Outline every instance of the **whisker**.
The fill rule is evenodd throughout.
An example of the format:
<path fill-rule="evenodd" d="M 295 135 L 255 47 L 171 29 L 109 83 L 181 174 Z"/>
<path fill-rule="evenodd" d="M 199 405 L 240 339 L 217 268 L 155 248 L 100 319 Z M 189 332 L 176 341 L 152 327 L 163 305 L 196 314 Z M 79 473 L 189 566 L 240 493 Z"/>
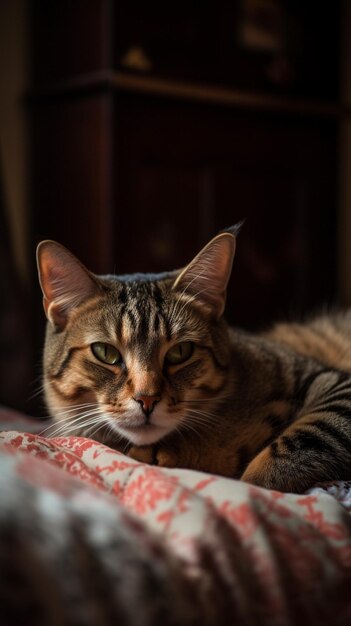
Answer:
<path fill-rule="evenodd" d="M 35 390 L 33 392 L 28 398 L 28 401 L 32 400 L 38 396 L 42 394 L 45 388 L 44 385 L 40 385 L 40 387 L 39 387 Z"/>
<path fill-rule="evenodd" d="M 193 409 L 189 408 L 187 411 L 187 414 L 201 417 L 205 418 L 209 418 L 211 420 L 218 420 L 219 417 L 218 414 L 213 413 L 204 411 L 200 411 L 197 409 Z"/>
<path fill-rule="evenodd" d="M 179 427 L 186 431 L 187 430 L 193 433 L 198 437 L 201 439 L 201 435 L 198 430 L 197 430 L 188 422 L 182 422 Z"/>
<path fill-rule="evenodd" d="M 195 414 L 204 415 L 210 416 L 215 418 L 218 419 L 220 412 L 216 411 L 208 410 L 208 408 L 197 405 L 196 406 L 190 405 L 192 406 L 186 407 L 186 412 L 191 412 Z"/>
<path fill-rule="evenodd" d="M 62 425 L 51 433 L 47 433 L 46 437 L 49 437 L 50 439 L 54 439 L 57 437 L 65 437 L 69 435 L 75 436 L 79 436 L 81 430 L 89 425 L 92 425 L 98 422 L 98 418 L 94 422 L 90 421 L 79 425 L 74 425 L 74 426 L 67 424 Z"/>
<path fill-rule="evenodd" d="M 87 433 L 89 436 L 89 438 L 94 438 L 94 435 L 96 435 L 98 431 L 106 426 L 105 420 L 102 417 L 102 423 L 100 419 L 99 422 L 98 427 L 94 430 L 93 431 L 94 425 L 92 427 Z"/>
<path fill-rule="evenodd" d="M 112 423 L 111 424 L 109 420 L 106 421 L 107 431 L 107 440 L 109 441 L 110 438 L 117 442 L 119 442 L 122 438 L 122 436 L 117 432 L 116 431 Z"/>
<path fill-rule="evenodd" d="M 100 412 L 99 406 L 94 408 L 87 411 L 81 412 L 77 415 L 77 414 L 63 416 L 62 419 L 58 420 L 55 421 L 54 424 L 58 424 L 77 421 L 83 418 L 87 417 L 95 412 Z"/>
<path fill-rule="evenodd" d="M 70 417 L 69 416 L 59 421 L 59 423 L 56 422 L 41 431 L 41 435 L 53 428 L 55 430 L 48 436 L 56 435 L 58 432 L 67 430 L 68 428 L 71 430 L 74 428 L 82 426 L 86 420 L 96 417 L 101 416 L 101 412 L 99 407 L 97 407 L 93 410 L 84 412 L 78 416 L 74 415 Z"/>
<path fill-rule="evenodd" d="M 93 403 L 86 403 L 73 405 L 66 407 L 63 411 L 62 409 L 61 411 L 62 407 L 52 407 L 52 408 L 55 412 L 55 416 L 58 416 L 75 411 L 75 410 L 93 407 L 99 405 L 95 402 Z"/>
<path fill-rule="evenodd" d="M 197 427 L 203 431 L 205 430 L 205 431 L 213 433 L 218 432 L 218 429 L 217 424 L 211 423 L 205 420 L 204 421 L 193 416 L 187 416 L 187 419 L 185 420 L 187 424 L 191 424 L 193 427 Z"/>
<path fill-rule="evenodd" d="M 69 426 L 61 430 L 57 431 L 50 435 L 50 438 L 54 438 L 71 435 L 76 436 L 83 436 L 82 433 L 86 428 L 100 424 L 101 420 L 101 416 L 99 416 L 90 419 L 83 423 L 79 425 Z"/>
<path fill-rule="evenodd" d="M 209 402 L 216 403 L 217 401 L 226 400 L 224 399 L 229 399 L 233 396 L 230 394 L 224 394 L 226 395 L 215 396 L 211 398 L 199 398 L 183 400 L 178 400 L 178 403 L 182 404 L 183 403 L 200 403 L 205 402 L 203 403 Z"/>
<path fill-rule="evenodd" d="M 177 432 L 184 441 L 184 444 L 186 444 L 186 438 L 181 428 L 181 424 L 178 424 L 174 430 L 174 432 Z"/>

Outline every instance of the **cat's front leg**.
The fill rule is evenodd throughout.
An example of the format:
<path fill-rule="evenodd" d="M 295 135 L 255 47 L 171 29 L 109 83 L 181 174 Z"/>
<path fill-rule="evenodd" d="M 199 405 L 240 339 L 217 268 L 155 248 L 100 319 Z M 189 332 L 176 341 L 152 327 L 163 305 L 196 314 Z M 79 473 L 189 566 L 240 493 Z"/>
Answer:
<path fill-rule="evenodd" d="M 319 483 L 337 480 L 349 480 L 351 476 L 351 376 L 344 372 L 322 369 L 309 376 L 309 384 L 304 391 L 305 398 L 304 404 L 297 414 L 293 422 L 273 441 L 251 460 L 241 478 L 245 481 L 270 489 L 301 493 Z"/>
<path fill-rule="evenodd" d="M 321 454 L 319 459 L 312 459 L 310 463 L 306 463 L 299 450 L 295 451 L 287 450 L 290 441 L 294 442 L 286 434 L 273 442 L 273 448 L 269 445 L 261 451 L 249 464 L 242 475 L 240 480 L 271 490 L 295 493 L 303 493 L 308 489 L 319 483 L 338 478 L 333 473 L 326 458 L 325 460 Z M 312 450 L 310 456 L 313 456 Z"/>
<path fill-rule="evenodd" d="M 351 428 L 342 424 L 336 415 L 326 411 L 323 420 L 317 411 L 303 417 L 284 431 L 279 437 L 266 447 L 250 462 L 242 475 L 241 480 L 269 489 L 286 492 L 302 493 L 319 483 L 335 480 L 349 480 L 351 476 L 350 450 L 351 446 Z"/>

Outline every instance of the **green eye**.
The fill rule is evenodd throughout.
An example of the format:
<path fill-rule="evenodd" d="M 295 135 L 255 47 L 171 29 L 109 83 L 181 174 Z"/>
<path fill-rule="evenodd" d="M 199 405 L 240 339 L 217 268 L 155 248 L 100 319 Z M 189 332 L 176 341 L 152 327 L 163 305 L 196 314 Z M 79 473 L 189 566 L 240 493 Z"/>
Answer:
<path fill-rule="evenodd" d="M 101 342 L 96 342 L 91 344 L 91 348 L 92 352 L 97 359 L 104 363 L 112 365 L 120 364 L 122 361 L 122 357 L 119 351 L 113 346 L 109 344 Z"/>
<path fill-rule="evenodd" d="M 179 364 L 184 362 L 190 358 L 193 352 L 194 348 L 194 344 L 191 342 L 182 342 L 173 346 L 167 353 L 165 357 L 165 360 L 168 364 L 173 365 Z"/>

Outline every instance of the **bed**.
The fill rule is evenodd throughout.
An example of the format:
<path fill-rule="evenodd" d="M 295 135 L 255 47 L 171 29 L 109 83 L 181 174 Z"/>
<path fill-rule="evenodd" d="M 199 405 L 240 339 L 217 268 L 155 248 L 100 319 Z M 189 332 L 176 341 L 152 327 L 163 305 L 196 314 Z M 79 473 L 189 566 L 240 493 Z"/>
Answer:
<path fill-rule="evenodd" d="M 125 625 L 136 626 L 183 625 L 220 626 L 228 624 L 270 626 L 307 625 L 350 626 L 351 619 L 351 485 L 343 482 L 317 486 L 302 495 L 280 493 L 259 488 L 241 482 L 190 470 L 160 468 L 135 461 L 114 450 L 92 440 L 75 437 L 48 438 L 41 434 L 43 423 L 4 408 L 0 412 L 0 605 L 2 625 Z"/>

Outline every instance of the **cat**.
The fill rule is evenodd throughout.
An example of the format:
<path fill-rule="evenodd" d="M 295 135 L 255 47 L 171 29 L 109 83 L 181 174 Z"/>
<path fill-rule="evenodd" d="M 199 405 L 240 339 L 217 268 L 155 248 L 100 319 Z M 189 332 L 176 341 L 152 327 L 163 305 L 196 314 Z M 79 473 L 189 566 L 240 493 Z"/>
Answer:
<path fill-rule="evenodd" d="M 161 466 L 190 468 L 243 480 L 264 488 L 301 493 L 319 482 L 351 478 L 351 311 L 339 312 L 314 318 L 302 323 L 280 323 L 266 332 L 255 335 L 228 326 L 223 316 L 227 291 L 240 224 L 218 233 L 184 269 L 153 275 L 97 276 L 86 269 L 76 257 L 60 244 L 48 240 L 40 243 L 37 252 L 39 276 L 47 322 L 43 364 L 46 404 L 58 426 L 52 436 L 60 434 L 87 436 L 120 450 L 134 458 Z"/>

